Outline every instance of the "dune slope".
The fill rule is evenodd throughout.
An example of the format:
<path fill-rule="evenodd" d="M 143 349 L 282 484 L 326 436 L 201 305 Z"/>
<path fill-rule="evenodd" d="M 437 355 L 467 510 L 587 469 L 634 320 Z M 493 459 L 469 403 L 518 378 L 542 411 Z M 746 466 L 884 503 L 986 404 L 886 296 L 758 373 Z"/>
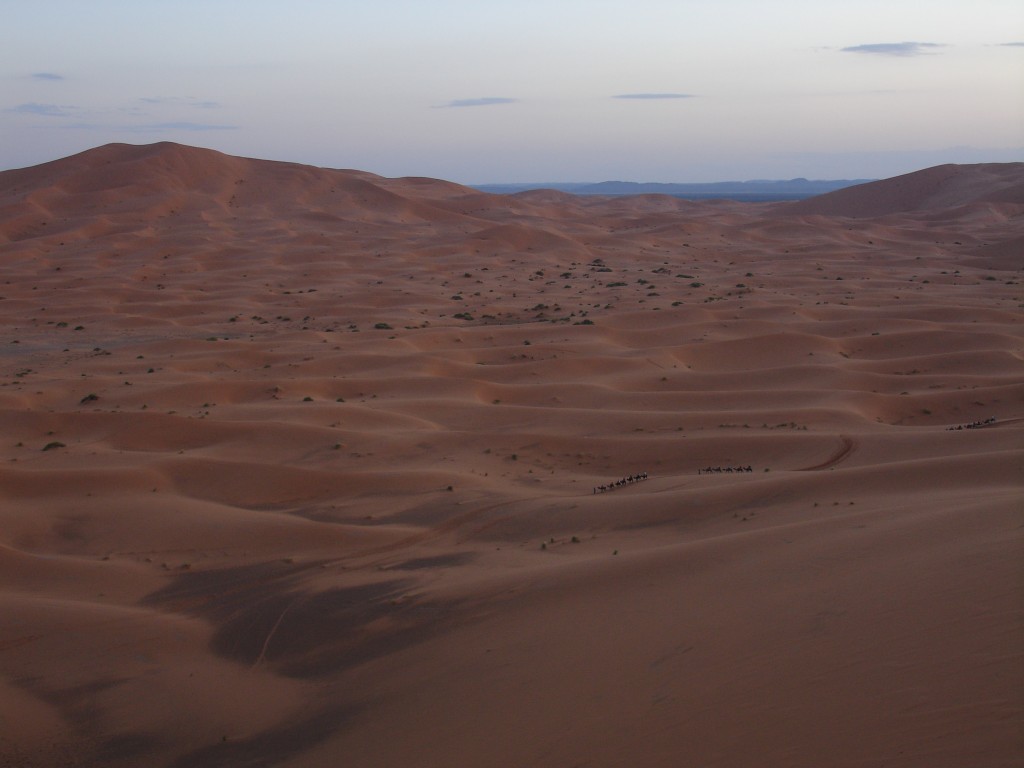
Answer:
<path fill-rule="evenodd" d="M 0 765 L 591 766 L 1017 766 L 1024 709 L 1022 509 L 1024 386 L 1021 165 L 937 168 L 795 204 L 694 203 L 661 196 L 586 198 L 541 192 L 496 197 L 444 182 L 245 159 L 178 145 L 111 145 L 40 166 L 0 174 L 0 699 Z"/>
<path fill-rule="evenodd" d="M 785 211 L 796 214 L 805 213 L 862 217 L 875 217 L 893 214 L 950 208 L 980 203 L 1024 204 L 1024 163 L 942 165 L 892 178 L 853 186 L 787 205 Z"/>

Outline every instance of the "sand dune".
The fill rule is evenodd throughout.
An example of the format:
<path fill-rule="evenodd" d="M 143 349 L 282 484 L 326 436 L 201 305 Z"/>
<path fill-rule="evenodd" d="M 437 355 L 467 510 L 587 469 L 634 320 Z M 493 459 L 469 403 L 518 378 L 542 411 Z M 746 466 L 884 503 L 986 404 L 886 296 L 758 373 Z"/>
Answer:
<path fill-rule="evenodd" d="M 591 766 L 1007 766 L 1019 764 L 1024 697 L 1022 524 L 1024 165 L 944 166 L 791 204 L 696 203 L 663 196 L 583 198 L 545 190 L 497 197 L 447 182 L 253 160 L 167 143 L 144 146 L 111 145 L 35 167 L 0 173 L 0 425 L 0 765 Z"/>
<path fill-rule="evenodd" d="M 1024 203 L 1024 163 L 1000 164 L 942 165 L 893 178 L 849 187 L 785 206 L 785 212 L 795 214 L 805 213 L 859 217 L 874 217 L 914 211 L 944 209 L 981 203 L 1004 203 L 1014 207 Z"/>

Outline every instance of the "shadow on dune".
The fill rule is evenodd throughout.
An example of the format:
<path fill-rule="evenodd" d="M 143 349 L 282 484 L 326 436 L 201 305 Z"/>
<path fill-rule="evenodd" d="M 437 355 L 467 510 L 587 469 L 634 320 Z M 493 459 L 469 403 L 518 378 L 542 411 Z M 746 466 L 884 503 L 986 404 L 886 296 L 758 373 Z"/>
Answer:
<path fill-rule="evenodd" d="M 393 570 L 408 571 L 423 570 L 440 567 L 455 567 L 467 564 L 476 559 L 475 554 L 462 552 L 430 557 L 415 558 L 390 566 L 386 570 Z"/>
<path fill-rule="evenodd" d="M 322 563 L 293 564 L 277 561 L 232 568 L 178 574 L 170 584 L 144 599 L 148 606 L 203 618 L 214 627 L 209 649 L 217 655 L 250 667 L 266 666 L 271 672 L 298 679 L 328 678 L 358 665 L 421 643 L 451 627 L 460 610 L 458 604 L 415 600 L 404 593 L 414 583 L 412 579 L 394 579 L 348 587 L 315 590 L 310 586 L 311 576 L 323 574 Z M 362 707 L 350 701 L 323 705 L 241 741 L 226 740 L 179 756 L 172 766 L 271 766 L 306 751 L 347 727 Z M 108 744 L 109 753 L 123 757 L 145 748 L 140 736 Z M 398 569 L 413 570 L 463 560 L 449 557 L 406 561 Z"/>
<path fill-rule="evenodd" d="M 171 764 L 171 768 L 209 768 L 225 766 L 252 768 L 277 765 L 281 762 L 310 749 L 345 727 L 358 712 L 358 708 L 345 705 L 328 707 L 305 719 L 285 724 L 241 741 L 227 741 L 197 750 L 181 756 Z"/>
<path fill-rule="evenodd" d="M 293 678 L 311 678 L 339 673 L 349 668 L 422 642 L 446 629 L 457 612 L 457 604 L 416 600 L 405 595 L 413 580 L 399 579 L 315 591 L 302 581 L 319 563 L 298 565 L 276 562 L 178 575 L 171 584 L 144 599 L 146 605 L 203 618 L 215 628 L 209 645 L 214 654 L 248 666 L 266 665 L 273 671 Z M 412 568 L 432 565 L 413 563 Z"/>

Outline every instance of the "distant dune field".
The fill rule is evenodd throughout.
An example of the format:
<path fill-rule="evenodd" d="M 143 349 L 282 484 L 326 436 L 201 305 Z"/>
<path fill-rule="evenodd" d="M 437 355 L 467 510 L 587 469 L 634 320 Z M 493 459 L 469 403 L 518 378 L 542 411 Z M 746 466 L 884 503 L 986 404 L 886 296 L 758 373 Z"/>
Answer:
<path fill-rule="evenodd" d="M 168 143 L 106 146 L 40 166 L 0 174 L 0 766 L 736 766 L 1019 767 L 1024 715 L 1024 284 L 1024 164 L 938 167 L 793 203 L 690 202 L 666 196 L 580 197 L 547 190 L 495 196 L 444 182 L 253 160 Z"/>

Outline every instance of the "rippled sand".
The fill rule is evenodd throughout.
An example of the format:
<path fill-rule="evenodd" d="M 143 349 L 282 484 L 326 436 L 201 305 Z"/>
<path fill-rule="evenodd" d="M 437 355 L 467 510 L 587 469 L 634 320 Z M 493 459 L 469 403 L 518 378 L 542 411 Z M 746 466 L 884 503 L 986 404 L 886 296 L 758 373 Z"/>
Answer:
<path fill-rule="evenodd" d="M 1024 681 L 1022 527 L 1024 165 L 946 166 L 793 204 L 694 203 L 666 197 L 580 198 L 548 191 L 494 197 L 448 183 L 242 159 L 173 144 L 112 145 L 0 178 L 0 765 L 570 766 L 1010 766 L 1020 759 Z M 594 492 L 643 471 L 647 479 Z"/>

